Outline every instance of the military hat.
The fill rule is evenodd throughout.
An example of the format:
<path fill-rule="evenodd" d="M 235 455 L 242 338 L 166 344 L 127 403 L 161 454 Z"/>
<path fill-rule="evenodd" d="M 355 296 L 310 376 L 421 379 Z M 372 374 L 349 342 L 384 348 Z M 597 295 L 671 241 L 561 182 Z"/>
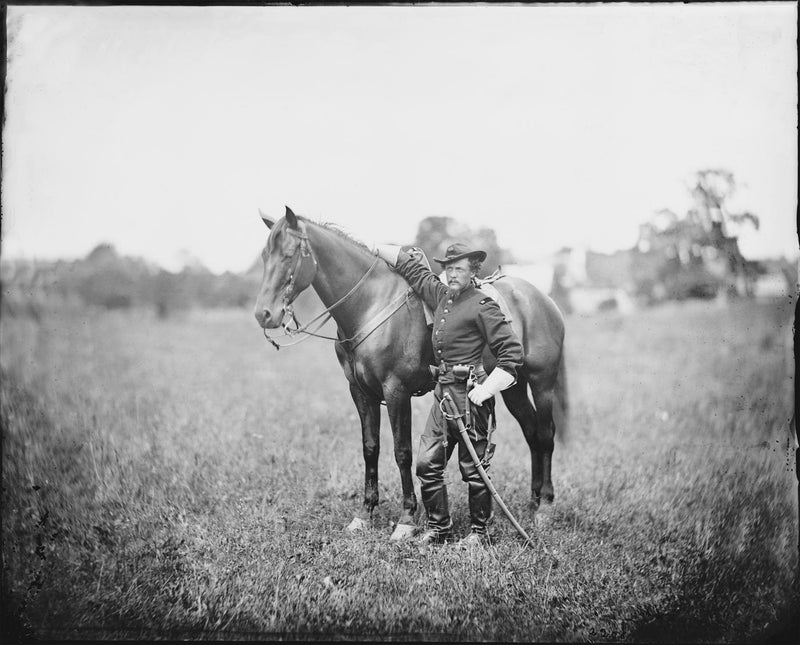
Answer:
<path fill-rule="evenodd" d="M 446 250 L 444 259 L 434 258 L 435 261 L 442 265 L 445 265 L 459 260 L 463 258 L 476 257 L 480 262 L 484 261 L 487 255 L 485 251 L 472 249 L 467 244 L 461 243 L 454 243 L 447 248 Z"/>

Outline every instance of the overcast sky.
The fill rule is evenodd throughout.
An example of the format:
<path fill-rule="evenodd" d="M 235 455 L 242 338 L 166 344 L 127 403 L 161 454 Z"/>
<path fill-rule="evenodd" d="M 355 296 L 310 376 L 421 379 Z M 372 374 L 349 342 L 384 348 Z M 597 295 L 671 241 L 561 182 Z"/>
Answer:
<path fill-rule="evenodd" d="M 214 271 L 246 269 L 267 239 L 257 209 L 279 217 L 286 205 L 314 219 L 336 222 L 367 241 L 410 243 L 423 217 L 448 214 L 474 227 L 490 225 L 520 259 L 533 259 L 565 245 L 585 245 L 604 252 L 633 245 L 640 223 L 661 207 L 683 214 L 690 205 L 686 184 L 695 170 L 721 166 L 733 172 L 741 187 L 731 207 L 754 211 L 763 221 L 758 234 L 744 233 L 740 242 L 747 257 L 796 255 L 797 145 L 796 6 L 794 2 L 748 4 L 404 7 L 8 7 L 8 60 L 2 194 L 2 256 L 48 259 L 83 256 L 101 241 L 172 267 L 184 255 L 196 256 Z"/>

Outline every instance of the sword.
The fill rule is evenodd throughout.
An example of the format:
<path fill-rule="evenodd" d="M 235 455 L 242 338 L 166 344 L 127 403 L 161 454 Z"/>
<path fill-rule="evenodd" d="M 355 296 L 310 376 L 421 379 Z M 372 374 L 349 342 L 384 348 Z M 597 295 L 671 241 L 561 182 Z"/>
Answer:
<path fill-rule="evenodd" d="M 531 547 L 535 547 L 534 542 L 524 529 L 518 522 L 501 498 L 483 466 L 470 439 L 463 421 L 449 393 L 445 392 L 441 403 L 449 410 L 443 410 L 447 417 L 456 421 L 461 438 L 468 450 L 475 466 L 494 499 L 517 531 Z M 557 565 L 558 561 L 544 543 L 540 536 L 537 536 L 542 549 L 553 561 Z"/>

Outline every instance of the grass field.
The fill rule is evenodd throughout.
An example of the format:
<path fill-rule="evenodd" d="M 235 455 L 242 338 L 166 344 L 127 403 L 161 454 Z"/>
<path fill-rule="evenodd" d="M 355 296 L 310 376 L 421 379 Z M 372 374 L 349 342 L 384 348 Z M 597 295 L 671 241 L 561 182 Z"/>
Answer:
<path fill-rule="evenodd" d="M 524 548 L 507 520 L 498 514 L 493 548 L 470 554 L 448 545 L 422 554 L 412 543 L 390 544 L 391 522 L 399 516 L 400 488 L 385 411 L 382 430 L 381 499 L 371 529 L 361 536 L 342 531 L 362 502 L 363 468 L 358 420 L 330 343 L 316 339 L 276 353 L 263 339 L 250 311 L 195 312 L 162 321 L 147 313 L 51 313 L 40 322 L 4 317 L 0 322 L 1 361 L 3 614 L 5 634 L 46 638 L 377 638 L 458 640 L 659 641 L 735 641 L 764 639 L 788 620 L 799 599 L 791 584 L 797 570 L 797 492 L 793 448 L 786 444 L 793 397 L 786 352 L 793 311 L 789 302 L 746 303 L 722 309 L 708 303 L 667 306 L 624 317 L 612 314 L 567 320 L 567 345 L 572 409 L 569 431 L 553 456 L 556 503 L 538 528 L 526 513 L 530 482 L 529 456 L 518 427 L 501 405 L 493 477 L 500 494 L 522 522 L 559 554 L 557 568 L 539 551 Z M 453 458 L 447 470 L 456 532 L 468 531 L 466 492 Z M 431 397 L 414 400 L 414 451 Z"/>

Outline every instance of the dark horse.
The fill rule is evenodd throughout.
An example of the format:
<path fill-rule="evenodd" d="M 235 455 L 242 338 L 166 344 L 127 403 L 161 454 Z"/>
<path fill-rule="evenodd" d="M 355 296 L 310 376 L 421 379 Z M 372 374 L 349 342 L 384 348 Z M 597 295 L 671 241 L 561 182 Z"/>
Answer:
<path fill-rule="evenodd" d="M 360 417 L 365 465 L 365 495 L 362 510 L 348 528 L 352 530 L 363 528 L 378 502 L 378 461 L 380 445 L 380 403 L 385 400 L 394 440 L 394 452 L 402 483 L 403 509 L 391 539 L 400 539 L 412 535 L 417 504 L 412 476 L 411 395 L 429 390 L 432 385 L 428 365 L 436 363 L 421 300 L 413 294 L 405 280 L 363 245 L 330 225 L 318 224 L 297 216 L 287 206 L 285 217 L 276 223 L 262 214 L 262 218 L 271 231 L 262 254 L 264 270 L 254 316 L 264 330 L 279 327 L 291 312 L 291 303 L 302 290 L 312 286 L 337 324 L 336 355 L 345 374 Z M 541 501 L 551 503 L 554 497 L 551 468 L 555 429 L 552 410 L 557 397 L 566 412 L 566 383 L 564 377 L 562 351 L 564 332 L 563 318 L 554 303 L 531 284 L 515 277 L 505 277 L 494 284 L 510 306 L 513 326 L 524 347 L 526 356 L 516 384 L 501 393 L 508 408 L 520 425 L 531 452 L 531 508 L 535 513 Z M 488 372 L 494 368 L 495 362 L 488 349 L 483 361 Z M 527 395 L 530 386 L 535 406 Z"/>

